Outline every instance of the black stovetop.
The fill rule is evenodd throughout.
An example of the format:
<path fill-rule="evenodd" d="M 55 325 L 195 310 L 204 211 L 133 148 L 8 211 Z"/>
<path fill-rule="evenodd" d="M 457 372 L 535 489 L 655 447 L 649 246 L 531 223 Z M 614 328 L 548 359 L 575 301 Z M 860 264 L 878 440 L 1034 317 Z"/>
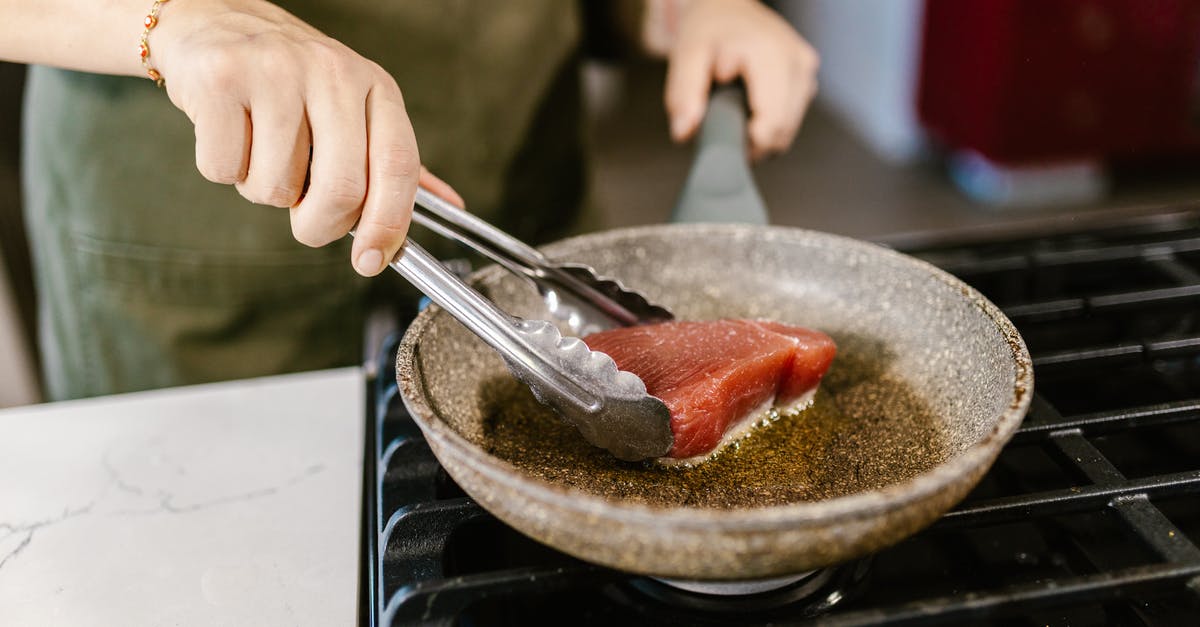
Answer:
<path fill-rule="evenodd" d="M 750 625 L 799 623 L 818 613 L 831 624 L 986 623 L 1045 625 L 1174 625 L 1200 622 L 1200 384 L 1200 209 L 1185 210 L 1068 232 L 932 245 L 906 251 L 962 277 L 999 305 L 1019 328 L 1034 358 L 1037 395 L 1027 419 L 988 474 L 964 502 L 926 530 L 867 559 L 823 572 L 782 591 L 743 598 L 716 598 L 679 591 L 651 580 L 584 563 L 528 540 L 492 517 L 465 495 L 442 470 L 399 400 L 394 375 L 395 339 L 381 350 L 379 376 L 372 382 L 367 477 L 363 625 Z"/>

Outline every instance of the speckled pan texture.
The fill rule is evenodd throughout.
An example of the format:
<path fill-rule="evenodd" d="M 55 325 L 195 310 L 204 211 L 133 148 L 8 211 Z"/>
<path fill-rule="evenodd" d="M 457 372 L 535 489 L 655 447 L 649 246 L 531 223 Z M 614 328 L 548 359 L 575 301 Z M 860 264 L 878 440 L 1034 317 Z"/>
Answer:
<path fill-rule="evenodd" d="M 786 228 L 737 225 L 665 225 L 591 234 L 545 247 L 552 258 L 588 263 L 638 289 L 685 319 L 767 318 L 824 330 L 836 340 L 840 351 L 811 409 L 758 428 L 738 446 L 693 469 L 620 462 L 588 444 L 511 378 L 499 357 L 444 312 L 431 307 L 409 328 L 398 357 L 398 374 L 405 401 L 446 470 L 479 503 L 520 532 L 582 559 L 637 573 L 695 580 L 741 580 L 796 573 L 876 551 L 921 529 L 962 498 L 980 478 L 1025 415 L 1032 393 L 1032 371 L 1025 345 L 1006 317 L 976 291 L 928 264 L 875 245 L 821 233 Z M 472 282 L 507 311 L 526 317 L 545 317 L 541 301 L 531 286 L 493 266 L 475 274 Z"/>

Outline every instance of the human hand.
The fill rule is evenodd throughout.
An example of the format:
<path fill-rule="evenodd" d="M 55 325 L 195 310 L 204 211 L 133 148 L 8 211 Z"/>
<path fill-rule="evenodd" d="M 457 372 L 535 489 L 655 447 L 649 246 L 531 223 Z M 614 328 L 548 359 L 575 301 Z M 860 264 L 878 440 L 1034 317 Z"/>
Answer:
<path fill-rule="evenodd" d="M 293 235 L 302 244 L 321 247 L 345 235 L 358 222 L 351 257 L 355 270 L 368 277 L 379 273 L 396 254 L 408 231 L 417 182 L 461 205 L 462 201 L 454 191 L 422 168 L 415 136 L 397 84 L 388 72 L 279 7 L 262 0 L 193 0 L 169 5 L 151 40 L 154 63 L 165 78 L 170 100 L 188 115 L 195 126 L 197 169 L 210 181 L 232 185 L 249 201 L 289 209 Z"/>
<path fill-rule="evenodd" d="M 668 44 L 668 68 L 664 99 L 669 118 L 672 138 L 676 141 L 686 141 L 695 133 L 706 111 L 708 95 L 712 82 L 725 83 L 741 77 L 745 84 L 750 113 L 747 129 L 751 157 L 757 159 L 788 149 L 798 130 L 804 114 L 816 91 L 816 74 L 819 62 L 817 52 L 780 16 L 755 0 L 691 0 L 682 4 L 677 27 Z"/>

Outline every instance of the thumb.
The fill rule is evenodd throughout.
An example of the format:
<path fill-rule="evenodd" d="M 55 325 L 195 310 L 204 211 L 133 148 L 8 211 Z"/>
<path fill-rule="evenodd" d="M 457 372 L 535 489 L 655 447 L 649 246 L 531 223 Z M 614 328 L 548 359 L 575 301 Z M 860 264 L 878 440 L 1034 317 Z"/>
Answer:
<path fill-rule="evenodd" d="M 674 141 L 683 141 L 692 136 L 704 115 L 707 103 L 707 99 L 712 80 L 712 54 L 710 49 L 701 42 L 683 40 L 671 52 L 668 65 L 664 98 L 667 111 L 670 121 L 670 133 Z"/>

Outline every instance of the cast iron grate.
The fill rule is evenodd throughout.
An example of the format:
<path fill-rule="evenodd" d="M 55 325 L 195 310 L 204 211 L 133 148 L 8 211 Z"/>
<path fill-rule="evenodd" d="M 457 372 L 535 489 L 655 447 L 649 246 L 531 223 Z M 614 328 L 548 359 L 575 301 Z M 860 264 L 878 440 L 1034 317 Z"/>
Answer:
<path fill-rule="evenodd" d="M 873 557 L 866 581 L 821 618 L 835 625 L 938 623 L 1193 625 L 1200 613 L 1200 398 L 1200 210 L 1187 210 L 1097 229 L 994 241 L 960 242 L 910 251 L 964 278 L 1001 306 L 1020 328 L 1034 357 L 1037 395 L 1026 422 L 981 483 L 962 504 L 925 531 Z M 670 605 L 638 591 L 646 580 L 581 562 L 524 539 L 477 506 L 446 476 L 401 405 L 394 381 L 395 340 L 381 352 L 378 379 L 372 383 L 373 440 L 368 444 L 364 598 L 365 625 L 515 625 L 571 622 L 576 625 L 745 625 L 803 623 L 794 606 L 762 611 L 702 612 Z"/>

